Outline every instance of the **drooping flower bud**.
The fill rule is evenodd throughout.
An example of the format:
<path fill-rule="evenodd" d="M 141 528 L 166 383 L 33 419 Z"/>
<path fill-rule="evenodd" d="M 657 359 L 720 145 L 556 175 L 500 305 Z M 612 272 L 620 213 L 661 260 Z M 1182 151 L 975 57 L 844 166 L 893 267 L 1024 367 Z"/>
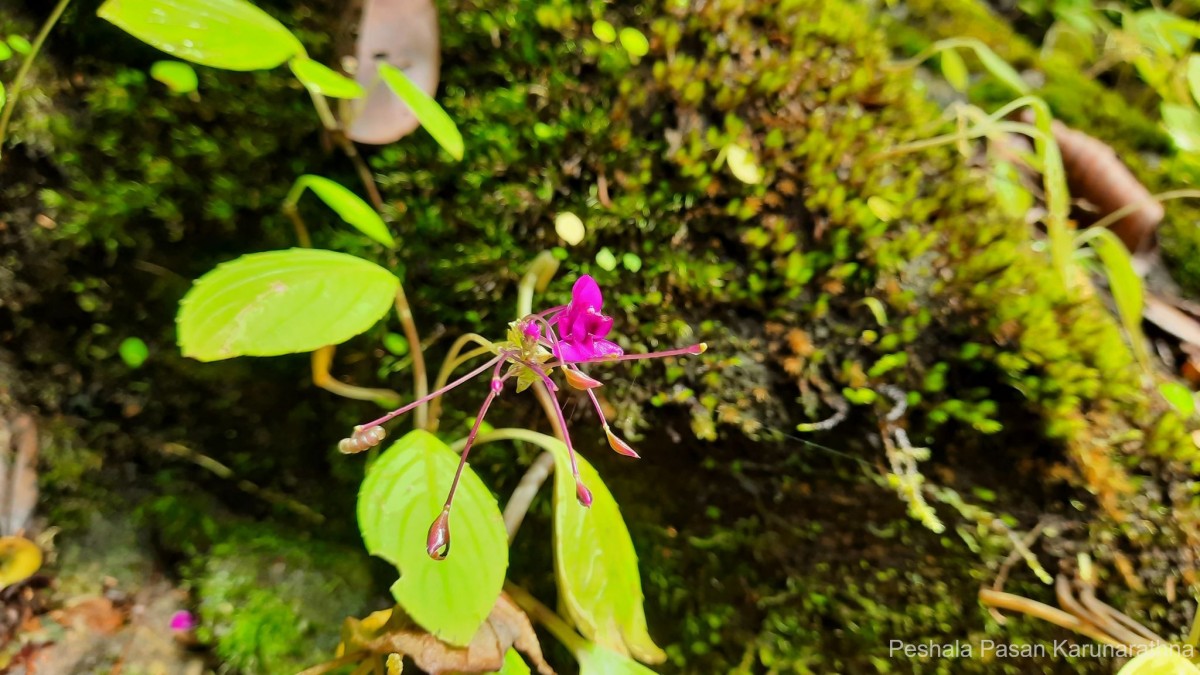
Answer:
<path fill-rule="evenodd" d="M 440 561 L 445 559 L 449 553 L 450 545 L 449 516 L 449 507 L 447 506 L 431 525 L 427 537 L 427 553 L 432 559 Z"/>
<path fill-rule="evenodd" d="M 568 368 L 564 368 L 563 373 L 568 385 L 578 390 L 587 390 L 600 387 L 603 383 L 578 370 Z"/>
<path fill-rule="evenodd" d="M 593 498 L 591 491 L 580 481 L 577 480 L 577 499 L 581 506 L 586 508 L 590 508 Z"/>
<path fill-rule="evenodd" d="M 621 455 L 637 459 L 641 457 L 628 443 L 619 437 L 612 431 L 608 425 L 605 425 L 604 428 L 610 447 L 616 452 Z"/>

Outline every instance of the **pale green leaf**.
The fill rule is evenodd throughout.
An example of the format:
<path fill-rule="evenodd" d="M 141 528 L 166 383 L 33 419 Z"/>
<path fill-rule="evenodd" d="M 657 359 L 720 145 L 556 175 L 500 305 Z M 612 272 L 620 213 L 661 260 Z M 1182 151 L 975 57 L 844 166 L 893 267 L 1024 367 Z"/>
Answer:
<path fill-rule="evenodd" d="M 312 59 L 305 57 L 297 57 L 289 60 L 289 67 L 300 82 L 311 92 L 328 97 L 342 99 L 353 99 L 362 97 L 365 93 L 362 87 L 358 82 L 343 75 Z"/>
<path fill-rule="evenodd" d="M 594 22 L 592 27 L 593 35 L 600 41 L 607 44 L 615 42 L 617 38 L 617 31 L 610 22 L 601 19 Z"/>
<path fill-rule="evenodd" d="M 888 319 L 886 310 L 883 304 L 878 298 L 872 297 L 866 297 L 862 300 L 862 304 L 866 305 L 871 312 L 878 325 L 884 327 L 888 326 Z"/>
<path fill-rule="evenodd" d="M 634 547 L 616 502 L 596 471 L 586 460 L 577 455 L 578 470 L 584 483 L 593 493 L 593 502 L 589 509 L 579 504 L 566 446 L 556 441 L 551 445 L 555 461 L 554 483 L 555 487 L 554 521 L 555 567 L 558 584 L 560 605 L 584 637 L 620 654 L 631 654 L 642 662 L 657 663 L 665 659 L 665 654 L 653 641 L 648 632 L 643 606 L 643 594 Z"/>
<path fill-rule="evenodd" d="M 118 347 L 118 354 L 128 367 L 136 369 L 143 365 L 149 356 L 149 350 L 144 341 L 136 337 L 129 337 L 122 341 Z"/>
<path fill-rule="evenodd" d="M 1196 409 L 1196 402 L 1192 391 L 1182 384 L 1172 381 L 1160 383 L 1158 389 L 1163 398 L 1182 416 L 1186 418 L 1192 416 Z"/>
<path fill-rule="evenodd" d="M 1161 113 L 1164 126 L 1177 148 L 1185 152 L 1195 152 L 1200 151 L 1200 113 L 1193 107 L 1167 103 L 1162 103 L 1161 108 Z"/>
<path fill-rule="evenodd" d="M 884 198 L 877 196 L 872 196 L 867 199 L 868 209 L 882 222 L 890 222 L 899 216 L 899 209 L 893 204 Z"/>
<path fill-rule="evenodd" d="M 1008 86 L 1016 93 L 1022 95 L 1030 94 L 1030 86 L 1024 81 L 1016 70 L 983 43 L 976 40 L 971 40 L 969 45 L 973 50 L 986 70 L 999 80 Z"/>
<path fill-rule="evenodd" d="M 96 13 L 139 39 L 177 58 L 212 67 L 240 71 L 271 69 L 304 52 L 303 46 L 282 24 L 246 0 L 107 0 Z"/>
<path fill-rule="evenodd" d="M 11 50 L 21 55 L 28 55 L 32 49 L 32 46 L 28 39 L 20 35 L 12 35 L 7 38 L 7 43 L 11 48 Z"/>
<path fill-rule="evenodd" d="M 432 434 L 416 429 L 397 441 L 372 464 L 361 487 L 357 507 L 359 527 L 368 551 L 397 566 L 401 577 L 390 587 L 397 602 L 416 622 L 439 639 L 457 646 L 467 645 L 488 616 L 500 595 L 508 563 L 507 535 L 497 503 L 489 490 L 469 467 L 464 470 L 450 519 L 451 547 L 445 560 L 435 561 L 426 553 L 426 537 L 430 524 L 440 515 L 458 463 L 458 455 Z"/>
<path fill-rule="evenodd" d="M 12 57 L 13 54 L 12 50 L 6 42 L 0 40 L 0 61 L 4 61 Z"/>
<path fill-rule="evenodd" d="M 730 170 L 739 181 L 748 184 L 757 184 L 762 181 L 762 172 L 758 165 L 754 156 L 750 151 L 737 144 L 730 144 L 724 147 L 724 156 Z"/>
<path fill-rule="evenodd" d="M 618 38 L 621 45 L 630 56 L 635 61 L 648 54 L 650 46 L 648 40 L 644 34 L 635 28 L 630 27 L 626 27 L 619 31 Z"/>
<path fill-rule="evenodd" d="M 1200 105 L 1200 55 L 1194 54 L 1188 58 L 1187 67 L 1187 79 L 1189 86 L 1190 92 L 1195 103 Z"/>
<path fill-rule="evenodd" d="M 195 91 L 198 86 L 198 78 L 194 69 L 186 63 L 179 61 L 158 61 L 152 64 L 150 71 L 151 77 L 165 85 L 175 94 L 186 94 Z"/>
<path fill-rule="evenodd" d="M 572 212 L 564 212 L 557 215 L 555 219 L 555 229 L 557 234 L 569 245 L 573 246 L 582 242 L 587 231 L 581 218 Z"/>
<path fill-rule="evenodd" d="M 370 328 L 389 311 L 400 281 L 393 274 L 373 263 L 348 254 L 316 249 L 294 249 L 246 255 L 221 265 L 198 279 L 183 299 L 177 319 L 179 341 L 183 355 L 207 362 L 239 356 L 267 356 L 312 351 L 327 345 L 338 344 Z"/>
<path fill-rule="evenodd" d="M 1015 217 L 1024 218 L 1033 206 L 1034 202 L 1033 195 L 1024 186 L 1021 181 L 1021 173 L 1012 162 L 997 158 L 993 158 L 993 171 L 991 177 L 991 184 L 1001 206 L 1008 215 Z"/>
<path fill-rule="evenodd" d="M 1200 675 L 1200 669 L 1179 653 L 1179 648 L 1166 645 L 1159 645 L 1138 655 L 1123 666 L 1117 675 Z"/>
<path fill-rule="evenodd" d="M 412 111 L 415 117 L 438 144 L 457 160 L 462 160 L 464 152 L 463 139 L 453 120 L 437 102 L 409 79 L 403 71 L 387 63 L 379 65 L 379 73 L 383 80 L 392 90 Z"/>
<path fill-rule="evenodd" d="M 344 221 L 375 241 L 389 247 L 395 246 L 395 241 L 378 212 L 349 189 L 329 179 L 315 175 L 307 174 L 298 178 L 288 198 L 289 203 L 294 204 L 304 189 L 309 189 L 331 209 L 337 213 Z"/>
<path fill-rule="evenodd" d="M 503 666 L 497 673 L 500 675 L 531 675 L 531 670 L 519 654 L 514 648 L 509 648 L 505 654 Z"/>
<path fill-rule="evenodd" d="M 605 270 L 610 272 L 616 269 L 618 261 L 614 253 L 607 247 L 603 247 L 596 255 L 595 259 L 598 266 Z"/>
<path fill-rule="evenodd" d="M 942 73 L 949 84 L 957 91 L 964 92 L 969 88 L 969 74 L 965 62 L 955 49 L 948 49 L 940 53 L 940 61 Z"/>
<path fill-rule="evenodd" d="M 638 663 L 629 657 L 615 652 L 595 643 L 589 643 L 575 652 L 580 668 L 580 675 L 655 675 L 654 671 Z"/>
<path fill-rule="evenodd" d="M 1119 317 L 1129 336 L 1135 351 L 1143 364 L 1147 362 L 1141 327 L 1144 298 L 1141 280 L 1133 266 L 1131 256 L 1117 235 L 1110 230 L 1102 228 L 1092 228 L 1082 236 L 1096 252 L 1104 269 Z"/>
<path fill-rule="evenodd" d="M 6 104 L 7 100 L 7 96 L 5 87 L 4 87 L 3 83 L 0 83 L 0 108 L 3 108 Z"/>

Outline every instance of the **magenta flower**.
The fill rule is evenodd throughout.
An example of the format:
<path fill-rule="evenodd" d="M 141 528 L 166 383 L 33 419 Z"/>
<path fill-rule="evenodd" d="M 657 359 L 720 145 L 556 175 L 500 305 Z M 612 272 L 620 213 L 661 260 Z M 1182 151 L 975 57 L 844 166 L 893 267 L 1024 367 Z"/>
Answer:
<path fill-rule="evenodd" d="M 193 614 L 186 610 L 181 610 L 174 613 L 170 620 L 169 626 L 172 631 L 179 632 L 185 632 L 190 631 L 196 628 L 198 624 Z"/>
<path fill-rule="evenodd" d="M 355 429 L 353 435 L 338 444 L 343 453 L 359 452 L 380 443 L 386 435 L 380 425 L 491 370 L 489 389 L 469 433 L 442 512 L 431 526 L 427 536 L 427 551 L 431 557 L 441 560 L 448 554 L 450 542 L 449 521 L 452 503 L 462 472 L 487 410 L 510 378 L 517 377 L 517 392 L 537 382 L 542 383 L 555 399 L 556 421 L 565 439 L 579 503 L 586 507 L 592 504 L 592 494 L 580 479 L 573 446 L 560 403 L 555 395 L 559 389 L 550 376 L 555 368 L 561 368 L 568 386 L 586 392 L 599 417 L 610 447 L 619 454 L 634 458 L 640 457 L 633 448 L 612 431 L 593 390 L 603 384 L 581 370 L 583 364 L 700 354 L 707 350 L 704 343 L 667 351 L 626 355 L 617 344 L 605 338 L 612 328 L 614 319 L 602 313 L 603 299 L 599 286 L 592 277 L 584 275 L 573 285 L 571 303 L 527 316 L 511 324 L 507 340 L 494 346 L 495 356 L 471 372 L 422 398 Z"/>

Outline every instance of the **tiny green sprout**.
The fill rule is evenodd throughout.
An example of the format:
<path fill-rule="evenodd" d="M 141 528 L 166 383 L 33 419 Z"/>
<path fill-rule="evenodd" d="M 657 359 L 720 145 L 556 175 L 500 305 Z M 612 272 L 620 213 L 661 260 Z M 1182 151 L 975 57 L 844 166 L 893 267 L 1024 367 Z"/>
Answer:
<path fill-rule="evenodd" d="M 642 259 L 634 253 L 628 252 L 622 255 L 622 262 L 626 269 L 635 273 L 639 271 L 642 267 Z"/>
<path fill-rule="evenodd" d="M 555 230 L 559 237 L 563 239 L 568 245 L 575 246 L 582 242 L 586 234 L 586 228 L 581 218 L 572 212 L 564 212 L 557 215 L 555 219 Z"/>
<path fill-rule="evenodd" d="M 603 269 L 610 272 L 616 269 L 618 263 L 616 258 L 612 251 L 607 247 L 603 247 L 596 255 L 596 263 Z"/>
<path fill-rule="evenodd" d="M 877 393 L 873 390 L 866 388 L 852 388 L 846 387 L 842 392 L 845 399 L 850 403 L 856 405 L 869 405 L 875 402 L 877 398 Z"/>
<path fill-rule="evenodd" d="M 396 356 L 403 356 L 408 354 L 410 347 L 407 339 L 400 334 L 388 332 L 383 339 L 383 346 L 387 351 Z"/>
<path fill-rule="evenodd" d="M 153 79 L 165 85 L 175 94 L 188 94 L 194 92 L 198 87 L 198 79 L 195 71 L 189 64 L 179 61 L 157 61 L 150 67 L 150 74 Z"/>
<path fill-rule="evenodd" d="M 141 367 L 147 359 L 149 355 L 149 351 L 147 346 L 144 341 L 136 337 L 130 337 L 123 340 L 118 347 L 118 354 L 127 366 L 133 369 Z"/>
<path fill-rule="evenodd" d="M 629 27 L 625 27 L 620 30 L 618 37 L 621 45 L 630 56 L 632 60 L 636 61 L 648 54 L 650 45 L 645 35 L 640 31 L 635 28 Z"/>
<path fill-rule="evenodd" d="M 0 61 L 4 61 L 12 57 L 13 53 L 10 47 L 4 42 L 0 41 Z"/>
<path fill-rule="evenodd" d="M 600 41 L 607 44 L 615 42 L 617 38 L 617 33 L 613 25 L 607 21 L 601 19 L 594 22 L 592 28 L 593 35 Z"/>
<path fill-rule="evenodd" d="M 13 51 L 24 56 L 31 51 L 32 47 L 31 43 L 24 37 L 19 35 L 12 35 L 7 38 L 7 42 Z"/>

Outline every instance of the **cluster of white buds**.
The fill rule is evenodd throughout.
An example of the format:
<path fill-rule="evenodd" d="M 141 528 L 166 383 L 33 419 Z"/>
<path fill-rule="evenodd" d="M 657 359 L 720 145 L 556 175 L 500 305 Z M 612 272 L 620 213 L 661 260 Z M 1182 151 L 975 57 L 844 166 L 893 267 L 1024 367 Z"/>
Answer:
<path fill-rule="evenodd" d="M 380 425 L 364 429 L 360 424 L 355 429 L 351 437 L 343 439 L 338 443 L 338 450 L 344 454 L 354 454 L 364 451 L 381 443 L 386 436 L 386 432 Z"/>

